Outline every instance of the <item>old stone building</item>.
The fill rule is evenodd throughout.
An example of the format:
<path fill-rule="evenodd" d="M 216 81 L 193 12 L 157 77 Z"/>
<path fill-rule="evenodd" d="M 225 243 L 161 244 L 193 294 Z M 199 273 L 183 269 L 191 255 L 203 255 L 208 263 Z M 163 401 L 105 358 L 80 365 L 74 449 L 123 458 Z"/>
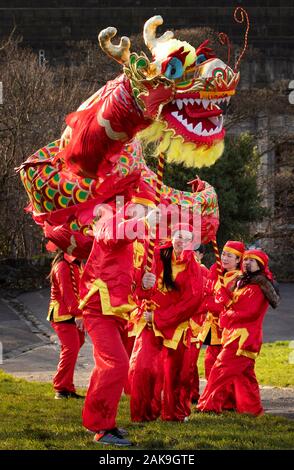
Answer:
<path fill-rule="evenodd" d="M 11 29 L 14 19 L 20 33 L 24 38 L 24 43 L 50 51 L 58 50 L 66 40 L 96 40 L 97 31 L 111 24 L 116 25 L 121 34 L 131 34 L 140 32 L 144 23 L 147 18 L 156 14 L 162 15 L 165 20 L 165 26 L 175 29 L 202 26 L 209 26 L 216 30 L 223 30 L 235 41 L 240 43 L 241 35 L 240 28 L 232 22 L 232 14 L 235 7 L 239 5 L 246 8 L 251 18 L 251 40 L 254 46 L 262 49 L 269 57 L 281 51 L 285 52 L 286 56 L 291 54 L 293 42 L 293 2 L 289 0 L 260 0 L 256 2 L 252 0 L 200 0 L 196 2 L 189 0 L 164 0 L 52 0 L 0 0 L 1 18 L 1 34 L 7 34 Z"/>

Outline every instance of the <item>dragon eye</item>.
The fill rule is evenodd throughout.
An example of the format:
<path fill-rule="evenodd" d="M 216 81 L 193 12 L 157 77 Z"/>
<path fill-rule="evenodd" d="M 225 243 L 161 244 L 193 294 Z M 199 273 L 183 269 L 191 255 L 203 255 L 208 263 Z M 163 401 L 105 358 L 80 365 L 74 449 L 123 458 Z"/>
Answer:
<path fill-rule="evenodd" d="M 178 58 L 174 57 L 169 61 L 169 62 L 166 67 L 164 74 L 168 79 L 173 79 L 180 78 L 183 74 L 183 65 L 181 61 Z"/>
<path fill-rule="evenodd" d="M 196 65 L 199 65 L 207 60 L 206 56 L 203 54 L 201 54 L 197 57 L 196 61 Z"/>

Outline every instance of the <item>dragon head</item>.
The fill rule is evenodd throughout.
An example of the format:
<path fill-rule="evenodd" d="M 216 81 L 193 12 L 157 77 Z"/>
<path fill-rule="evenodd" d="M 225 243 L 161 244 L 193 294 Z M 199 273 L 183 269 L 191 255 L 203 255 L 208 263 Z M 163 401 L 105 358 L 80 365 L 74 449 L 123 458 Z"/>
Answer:
<path fill-rule="evenodd" d="M 174 95 L 171 101 L 163 106 L 160 118 L 148 129 L 141 136 L 149 141 L 153 139 L 160 129 L 164 136 L 160 145 L 159 152 L 164 150 L 167 155 L 168 161 L 181 162 L 188 166 L 197 167 L 212 165 L 223 153 L 225 131 L 223 125 L 223 112 L 222 105 L 227 105 L 234 94 L 241 75 L 216 57 L 207 40 L 195 48 L 188 43 L 175 39 L 172 32 L 166 32 L 162 37 L 156 38 L 156 28 L 164 22 L 160 16 L 155 16 L 147 21 L 144 28 L 144 37 L 145 43 L 152 53 L 154 59 L 151 66 L 158 77 L 163 75 L 167 79 L 173 83 Z"/>
<path fill-rule="evenodd" d="M 130 53 L 130 39 L 123 37 L 119 46 L 114 46 L 110 40 L 116 33 L 115 28 L 108 28 L 99 34 L 100 45 L 106 52 L 117 60 L 124 64 L 124 71 L 130 81 L 133 95 L 145 118 L 152 119 L 153 123 L 139 134 L 140 138 L 147 143 L 161 139 L 158 152 L 164 151 L 168 161 L 182 162 L 188 166 L 197 167 L 212 165 L 221 155 L 224 147 L 223 143 L 225 132 L 223 125 L 223 114 L 222 105 L 227 105 L 234 94 L 240 78 L 240 73 L 215 56 L 207 41 L 195 48 L 187 42 L 175 39 L 173 32 L 167 31 L 161 37 L 156 37 L 156 30 L 163 22 L 162 16 L 154 16 L 145 23 L 143 36 L 146 45 L 153 55 L 151 60 L 144 54 Z"/>

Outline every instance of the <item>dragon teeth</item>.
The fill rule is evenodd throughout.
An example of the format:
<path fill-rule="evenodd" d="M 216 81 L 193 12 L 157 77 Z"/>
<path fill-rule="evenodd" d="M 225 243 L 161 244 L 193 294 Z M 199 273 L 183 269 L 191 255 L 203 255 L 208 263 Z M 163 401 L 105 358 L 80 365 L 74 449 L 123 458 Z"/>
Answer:
<path fill-rule="evenodd" d="M 202 105 L 204 109 L 208 108 L 210 104 L 218 104 L 225 103 L 229 104 L 230 100 L 230 97 L 223 97 L 225 98 L 210 99 L 212 100 L 204 99 L 198 99 L 188 98 L 172 100 L 172 104 L 176 104 L 179 110 L 182 110 L 184 105 L 186 106 L 190 103 L 192 105 L 196 103 L 199 107 L 200 106 Z"/>
<path fill-rule="evenodd" d="M 176 101 L 178 109 L 181 110 L 183 107 L 183 101 L 179 99 L 176 100 Z"/>
<path fill-rule="evenodd" d="M 217 127 L 219 125 L 219 121 L 220 121 L 218 117 L 216 116 L 212 116 L 207 118 Z"/>
<path fill-rule="evenodd" d="M 201 135 L 202 131 L 202 124 L 201 122 L 197 124 L 197 127 L 196 125 L 193 131 L 195 135 L 196 134 Z"/>
<path fill-rule="evenodd" d="M 187 118 L 181 114 L 177 111 L 174 111 L 170 114 L 179 122 L 190 132 L 195 134 L 199 136 L 208 137 L 219 133 L 222 129 L 223 119 L 223 115 L 217 116 L 212 116 L 208 118 L 216 128 L 208 130 L 206 129 L 202 129 L 202 123 L 200 122 L 193 128 L 193 124 L 188 122 Z M 215 100 L 215 99 L 210 100 L 202 99 L 195 99 L 195 100 L 191 98 L 187 99 L 186 98 L 173 100 L 172 103 L 177 105 L 178 110 L 182 110 L 184 105 L 192 104 L 202 105 L 204 109 L 207 109 L 211 103 L 219 103 L 224 102 L 228 103 L 230 101 L 230 97 L 226 97 Z"/>
<path fill-rule="evenodd" d="M 208 109 L 207 108 L 210 102 L 209 100 L 204 99 L 202 100 L 202 104 L 204 108 L 204 109 Z"/>

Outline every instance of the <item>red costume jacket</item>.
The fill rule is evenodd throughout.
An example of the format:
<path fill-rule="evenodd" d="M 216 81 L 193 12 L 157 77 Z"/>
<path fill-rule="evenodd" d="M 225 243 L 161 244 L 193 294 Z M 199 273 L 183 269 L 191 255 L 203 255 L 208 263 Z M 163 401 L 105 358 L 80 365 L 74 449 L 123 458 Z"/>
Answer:
<path fill-rule="evenodd" d="M 83 315 L 78 306 L 79 302 L 79 296 L 78 291 L 80 276 L 80 269 L 78 265 L 74 263 L 69 263 L 64 260 L 62 260 L 54 266 L 53 270 L 50 301 L 47 320 L 57 322 L 68 320 L 74 317 Z"/>
<path fill-rule="evenodd" d="M 123 216 L 123 212 L 119 212 L 113 217 L 99 221 L 92 249 L 84 270 L 81 280 L 80 287 L 80 298 L 81 296 L 80 308 L 90 307 L 92 309 L 97 309 L 97 302 L 101 301 L 102 313 L 105 315 L 113 315 L 127 320 L 129 317 L 129 312 L 136 307 L 131 295 L 134 272 L 134 243 L 135 239 L 143 241 L 146 237 L 146 225 L 142 219 L 138 220 L 134 219 L 125 220 Z"/>
<path fill-rule="evenodd" d="M 237 355 L 242 355 L 254 359 L 257 357 L 262 345 L 262 322 L 268 308 L 269 303 L 258 285 L 254 284 L 249 284 L 242 288 L 235 290 L 233 294 L 232 304 L 227 310 L 223 309 L 220 318 L 220 325 L 223 329 L 222 340 L 223 347 L 239 338 L 239 346 L 237 351 Z"/>
<path fill-rule="evenodd" d="M 220 292 L 221 286 L 216 267 L 215 263 L 210 269 L 205 288 L 205 297 L 200 308 L 201 312 L 207 312 L 205 319 L 197 339 L 204 342 L 210 330 L 211 334 L 210 345 L 220 345 L 221 343 L 222 333 L 219 324 L 219 316 L 223 308 L 223 304 L 221 303 Z M 234 271 L 225 272 L 223 277 L 225 286 L 229 289 L 232 288 L 235 283 L 236 277 L 241 275 L 241 270 L 232 270 Z"/>
<path fill-rule="evenodd" d="M 173 253 L 172 262 L 172 272 L 173 278 L 177 286 L 177 290 L 167 290 L 163 284 L 163 264 L 160 258 L 160 249 L 155 249 L 155 272 L 157 280 L 156 286 L 152 293 L 151 298 L 155 309 L 153 315 L 153 328 L 156 336 L 163 336 L 163 344 L 168 347 L 176 349 L 184 333 L 188 331 L 190 318 L 194 316 L 194 324 L 197 321 L 196 314 L 202 299 L 203 289 L 202 290 L 203 282 L 201 268 L 193 251 L 186 252 L 183 258 L 176 259 Z M 144 297 L 148 291 L 142 290 L 139 295 Z"/>

